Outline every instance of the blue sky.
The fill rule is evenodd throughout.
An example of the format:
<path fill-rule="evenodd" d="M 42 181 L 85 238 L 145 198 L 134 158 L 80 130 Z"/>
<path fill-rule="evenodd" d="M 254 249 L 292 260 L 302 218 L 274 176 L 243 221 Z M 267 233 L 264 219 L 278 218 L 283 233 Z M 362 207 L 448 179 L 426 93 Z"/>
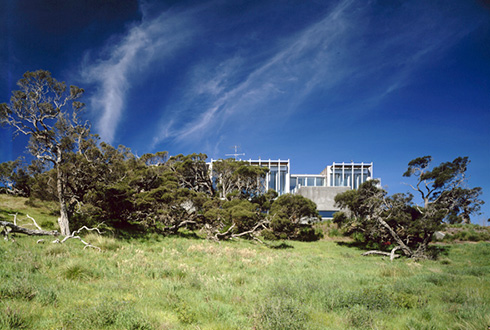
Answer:
<path fill-rule="evenodd" d="M 462 156 L 470 157 L 469 186 L 483 186 L 484 214 L 472 220 L 480 224 L 490 216 L 490 1 L 467 0 L 357 1 L 352 0 L 318 1 L 194 1 L 2 0 L 0 4 L 0 102 L 7 102 L 16 82 L 26 70 L 50 70 L 56 78 L 84 88 L 88 119 L 92 122 L 93 131 L 112 144 L 129 146 L 137 155 L 165 150 L 172 154 L 202 152 L 213 158 L 224 158 L 238 144 L 246 158 L 290 158 L 293 173 L 318 173 L 331 162 L 373 162 L 375 174 L 390 193 L 408 191 L 409 180 L 401 176 L 410 160 L 419 156 L 432 155 L 436 164 Z M 11 141 L 11 132 L 3 128 L 0 132 L 0 161 L 12 160 L 24 152 L 24 140 Z"/>

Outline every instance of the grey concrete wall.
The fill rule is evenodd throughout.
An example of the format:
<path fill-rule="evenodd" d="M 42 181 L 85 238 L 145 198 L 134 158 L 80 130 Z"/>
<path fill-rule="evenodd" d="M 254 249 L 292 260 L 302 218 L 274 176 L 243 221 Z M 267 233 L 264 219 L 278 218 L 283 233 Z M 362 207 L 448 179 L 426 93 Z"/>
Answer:
<path fill-rule="evenodd" d="M 334 199 L 337 194 L 342 193 L 350 189 L 350 187 L 300 187 L 296 193 L 310 199 L 317 204 L 317 209 L 320 211 L 337 211 L 341 209 L 337 207 L 336 208 Z"/>

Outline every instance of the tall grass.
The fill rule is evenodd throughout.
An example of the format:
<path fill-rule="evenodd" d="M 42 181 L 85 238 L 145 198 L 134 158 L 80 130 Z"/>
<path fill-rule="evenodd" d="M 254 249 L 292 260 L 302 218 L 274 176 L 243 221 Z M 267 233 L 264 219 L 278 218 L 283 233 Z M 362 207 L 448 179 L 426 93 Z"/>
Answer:
<path fill-rule="evenodd" d="M 247 241 L 215 243 L 203 240 L 172 237 L 154 237 L 136 240 L 124 240 L 88 234 L 84 239 L 102 248 L 102 252 L 85 249 L 79 241 L 70 240 L 63 244 L 36 244 L 37 238 L 18 235 L 13 242 L 0 241 L 0 329 L 484 329 L 490 325 L 490 243 L 447 245 L 447 254 L 439 259 L 416 262 L 405 259 L 390 260 L 377 257 L 362 257 L 356 248 L 340 245 L 330 239 L 312 243 L 290 242 L 287 249 L 272 249 Z"/>

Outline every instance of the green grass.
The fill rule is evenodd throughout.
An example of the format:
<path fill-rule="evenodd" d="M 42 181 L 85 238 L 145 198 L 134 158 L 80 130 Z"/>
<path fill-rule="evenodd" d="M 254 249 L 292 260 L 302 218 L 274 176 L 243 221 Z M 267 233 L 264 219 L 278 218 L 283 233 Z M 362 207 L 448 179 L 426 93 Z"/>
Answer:
<path fill-rule="evenodd" d="M 90 234 L 85 239 L 102 248 L 102 252 L 84 248 L 80 241 L 70 240 L 63 245 L 47 243 L 36 244 L 37 237 L 15 236 L 15 242 L 0 240 L 0 329 L 291 329 L 486 329 L 490 324 L 490 243 L 446 245 L 444 254 L 438 259 L 418 262 L 400 258 L 393 262 L 379 257 L 362 257 L 358 249 L 338 244 L 330 239 L 312 243 L 286 242 L 293 248 L 273 249 L 247 241 L 217 243 L 203 240 L 174 237 L 156 237 L 134 240 L 119 240 Z M 27 208 L 22 211 L 33 216 L 35 210 Z M 0 203 L 0 211 L 7 207 Z"/>
<path fill-rule="evenodd" d="M 0 220 L 12 222 L 14 221 L 14 214 L 17 214 L 17 224 L 31 229 L 35 229 L 33 222 L 26 216 L 28 215 L 34 218 L 41 227 L 46 230 L 52 230 L 54 229 L 59 230 L 57 222 L 59 211 L 59 207 L 53 202 L 43 202 L 21 197 L 14 197 L 0 193 Z"/>
<path fill-rule="evenodd" d="M 444 231 L 446 234 L 443 241 L 449 242 L 456 241 L 471 241 L 475 242 L 482 241 L 490 241 L 490 227 L 484 227 L 479 225 L 473 224 L 458 224 L 454 225 L 447 225 Z"/>

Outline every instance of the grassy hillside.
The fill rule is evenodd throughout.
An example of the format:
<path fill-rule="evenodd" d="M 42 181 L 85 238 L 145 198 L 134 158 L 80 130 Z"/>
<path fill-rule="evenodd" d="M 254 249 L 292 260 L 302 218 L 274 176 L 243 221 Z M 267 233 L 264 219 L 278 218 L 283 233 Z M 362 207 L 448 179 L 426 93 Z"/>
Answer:
<path fill-rule="evenodd" d="M 79 241 L 72 240 L 63 245 L 47 243 L 36 244 L 37 238 L 17 235 L 14 242 L 0 240 L 0 329 L 18 328 L 31 329 L 355 329 L 485 329 L 490 325 L 490 243 L 445 245 L 439 260 L 416 262 L 404 259 L 391 261 L 377 257 L 362 257 L 357 249 L 326 240 L 312 243 L 288 242 L 279 249 L 273 249 L 247 241 L 216 243 L 198 239 L 149 237 L 145 239 L 122 241 L 110 237 L 86 236 L 87 240 L 102 248 L 102 252 L 84 249 Z M 56 220 L 49 208 L 25 207 L 24 200 L 1 197 L 0 202 L 0 217 L 12 219 L 9 213 L 29 214 L 47 223 Z"/>

